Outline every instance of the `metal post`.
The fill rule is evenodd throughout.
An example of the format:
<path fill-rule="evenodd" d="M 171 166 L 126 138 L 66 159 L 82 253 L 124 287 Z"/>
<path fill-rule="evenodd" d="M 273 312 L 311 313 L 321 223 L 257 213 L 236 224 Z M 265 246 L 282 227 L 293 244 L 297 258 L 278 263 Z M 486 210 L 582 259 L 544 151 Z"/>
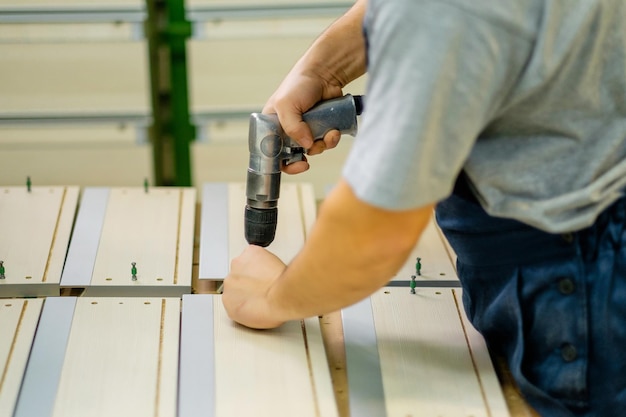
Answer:
<path fill-rule="evenodd" d="M 186 53 L 186 41 L 192 34 L 191 23 L 186 19 L 184 0 L 146 0 L 147 16 L 145 31 L 148 42 L 151 88 L 152 114 L 153 120 L 149 135 L 153 148 L 154 180 L 157 185 L 191 186 L 191 181 L 190 143 L 195 137 L 195 127 L 190 123 L 188 92 Z"/>

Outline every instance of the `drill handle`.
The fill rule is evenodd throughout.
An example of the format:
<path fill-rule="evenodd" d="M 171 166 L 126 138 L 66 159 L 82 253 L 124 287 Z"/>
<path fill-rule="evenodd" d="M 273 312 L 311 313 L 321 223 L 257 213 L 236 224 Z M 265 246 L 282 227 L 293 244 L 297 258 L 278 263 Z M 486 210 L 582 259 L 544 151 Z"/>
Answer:
<path fill-rule="evenodd" d="M 361 114 L 362 108 L 362 96 L 345 95 L 345 96 L 324 101 L 318 104 L 303 114 L 303 119 L 311 129 L 313 136 L 315 140 L 323 139 L 326 133 L 332 130 L 339 130 L 341 134 L 356 135 L 357 131 L 357 115 Z"/>

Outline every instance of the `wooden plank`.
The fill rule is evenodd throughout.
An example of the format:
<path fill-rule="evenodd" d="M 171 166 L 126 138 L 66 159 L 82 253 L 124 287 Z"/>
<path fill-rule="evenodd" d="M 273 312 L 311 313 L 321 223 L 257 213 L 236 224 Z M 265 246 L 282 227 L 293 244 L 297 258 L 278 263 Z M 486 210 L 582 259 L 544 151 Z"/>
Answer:
<path fill-rule="evenodd" d="M 152 187 L 147 193 L 143 188 L 110 188 L 101 229 L 99 236 L 92 236 L 98 243 L 95 259 L 88 262 L 84 257 L 69 257 L 66 269 L 71 269 L 75 275 L 89 276 L 88 284 L 84 288 L 86 295 L 111 296 L 178 296 L 191 291 L 191 276 L 195 214 L 195 188 Z M 76 229 L 75 235 L 88 235 L 96 230 Z M 66 284 L 65 279 L 61 286 L 76 288 L 71 282 Z M 132 273 L 133 262 L 137 271 L 135 280 Z M 102 211 L 101 207 L 94 211 Z M 71 246 L 70 253 L 75 249 Z"/>
<path fill-rule="evenodd" d="M 285 183 L 281 188 L 278 210 L 278 220 L 275 239 L 267 248 L 286 263 L 290 262 L 303 246 L 306 232 L 311 227 L 315 217 L 315 201 L 311 184 Z M 211 257 L 204 256 L 200 258 L 200 280 L 222 280 L 226 274 L 231 260 L 243 252 L 247 245 L 244 232 L 244 217 L 243 213 L 246 202 L 245 183 L 228 183 L 227 203 L 228 211 L 227 219 L 223 219 L 228 228 L 228 251 L 220 251 L 219 255 L 228 257 L 227 260 L 217 259 L 214 251 Z M 201 254 L 209 253 L 207 247 L 214 247 L 218 244 L 214 232 L 208 227 L 202 229 L 200 242 Z M 218 239 L 223 240 L 222 226 L 216 225 Z M 206 262 L 215 262 L 220 266 L 212 268 Z M 203 202 L 215 196 L 203 195 Z M 207 276 L 208 273 L 221 274 L 218 276 Z M 215 217 L 214 212 L 205 212 Z M 215 218 L 211 223 L 215 224 Z"/>
<path fill-rule="evenodd" d="M 412 294 L 405 288 L 386 288 L 378 291 L 371 298 L 385 397 L 387 416 L 421 415 L 430 416 L 508 416 L 500 388 L 493 384 L 494 372 L 485 365 L 486 348 L 476 342 L 477 333 L 470 335 L 473 344 L 469 345 L 455 297 L 455 289 L 419 289 L 417 294 Z M 346 335 L 351 324 L 344 322 Z M 349 367 L 351 351 L 347 350 Z"/>
<path fill-rule="evenodd" d="M 6 299 L 0 301 L 0 332 L 3 336 L 0 340 L 0 416 L 12 416 L 14 411 L 32 343 L 44 299 Z"/>
<path fill-rule="evenodd" d="M 501 389 L 491 358 L 484 339 L 469 321 L 463 307 L 461 290 L 453 291 L 453 293 L 467 341 L 474 366 L 479 380 L 479 384 L 483 393 L 484 400 L 487 404 L 492 415 L 506 415 L 508 409 L 503 395 L 498 395 Z"/>
<path fill-rule="evenodd" d="M 176 416 L 179 320 L 180 316 L 180 300 L 176 298 L 86 298 L 78 299 L 67 347 L 52 416 L 60 417 L 87 416 L 130 416 L 135 417 Z"/>
<path fill-rule="evenodd" d="M 62 186 L 46 187 L 32 187 L 30 192 L 25 187 L 0 187 L 0 260 L 4 261 L 5 278 L 0 280 L 0 296 L 6 297 L 58 295 L 61 275 L 78 200 L 79 188 Z"/>
<path fill-rule="evenodd" d="M 277 329 L 264 331 L 252 330 L 234 323 L 227 316 L 219 296 L 214 296 L 216 375 L 216 416 L 223 417 L 243 415 L 266 416 L 270 417 L 293 416 L 306 417 L 337 416 L 337 409 L 332 389 L 328 365 L 322 343 L 318 317 L 298 322 L 289 322 Z"/>
<path fill-rule="evenodd" d="M 429 222 L 418 243 L 411 253 L 405 264 L 392 279 L 393 285 L 408 285 L 411 280 L 411 276 L 416 274 L 416 258 L 420 256 L 422 266 L 421 271 L 421 275 L 416 276 L 416 281 L 453 281 L 458 281 L 455 268 L 450 259 L 446 246 L 433 217 Z"/>

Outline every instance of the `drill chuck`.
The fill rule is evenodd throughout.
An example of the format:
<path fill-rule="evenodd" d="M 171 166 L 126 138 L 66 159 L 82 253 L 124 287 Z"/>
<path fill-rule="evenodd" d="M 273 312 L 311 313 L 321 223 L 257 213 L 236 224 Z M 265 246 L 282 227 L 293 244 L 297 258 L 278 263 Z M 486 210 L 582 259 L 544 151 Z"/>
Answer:
<path fill-rule="evenodd" d="M 273 208 L 261 209 L 254 208 L 247 205 L 245 208 L 245 213 L 244 217 L 245 221 L 245 238 L 249 244 L 265 247 L 269 246 L 274 240 L 277 222 L 278 211 L 276 207 Z"/>

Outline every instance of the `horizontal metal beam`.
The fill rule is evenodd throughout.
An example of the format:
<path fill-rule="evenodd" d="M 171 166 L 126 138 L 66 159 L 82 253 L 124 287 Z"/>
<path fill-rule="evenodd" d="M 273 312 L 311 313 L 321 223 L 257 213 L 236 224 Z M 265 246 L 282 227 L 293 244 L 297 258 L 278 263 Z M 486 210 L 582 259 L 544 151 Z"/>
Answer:
<path fill-rule="evenodd" d="M 151 123 L 151 116 L 147 113 L 108 113 L 104 112 L 100 113 L 83 114 L 79 113 L 36 113 L 0 114 L 0 126 L 31 125 L 52 125 L 83 124 L 94 124 L 125 123 L 146 126 Z M 260 108 L 247 108 L 227 110 L 214 110 L 197 112 L 191 115 L 194 124 L 205 124 L 220 120 L 225 120 L 248 119 L 251 113 L 260 111 Z"/>
<path fill-rule="evenodd" d="M 142 22 L 147 18 L 147 13 L 144 7 L 112 8 L 104 6 L 93 5 L 86 7 L 64 7 L 60 6 L 54 7 L 29 8 L 11 7 L 0 7 L 0 23 L 83 23 L 106 22 Z M 279 4 L 275 5 L 259 3 L 255 5 L 233 6 L 199 6 L 187 8 L 187 19 L 194 22 L 199 22 L 215 20 L 241 19 L 279 18 L 334 16 L 339 16 L 352 6 L 353 2 L 332 2 L 316 3 L 312 2 L 308 4 L 297 4 L 289 5 Z"/>
<path fill-rule="evenodd" d="M 146 18 L 146 12 L 141 8 L 109 8 L 92 6 L 90 7 L 45 7 L 34 9 L 30 8 L 0 7 L 0 23 L 85 23 L 108 22 L 143 22 Z"/>
<path fill-rule="evenodd" d="M 283 18 L 306 17 L 340 16 L 353 5 L 353 2 L 327 2 L 325 3 L 314 3 L 306 4 L 282 5 L 261 4 L 245 6 L 218 6 L 192 7 L 188 8 L 188 16 L 189 20 L 199 22 L 205 21 L 235 19 Z"/>
<path fill-rule="evenodd" d="M 124 123 L 144 125 L 149 124 L 151 117 L 146 113 L 73 113 L 70 112 L 66 113 L 26 113 L 0 114 L 0 126 L 7 125 L 54 125 L 77 124 L 95 124 Z"/>

